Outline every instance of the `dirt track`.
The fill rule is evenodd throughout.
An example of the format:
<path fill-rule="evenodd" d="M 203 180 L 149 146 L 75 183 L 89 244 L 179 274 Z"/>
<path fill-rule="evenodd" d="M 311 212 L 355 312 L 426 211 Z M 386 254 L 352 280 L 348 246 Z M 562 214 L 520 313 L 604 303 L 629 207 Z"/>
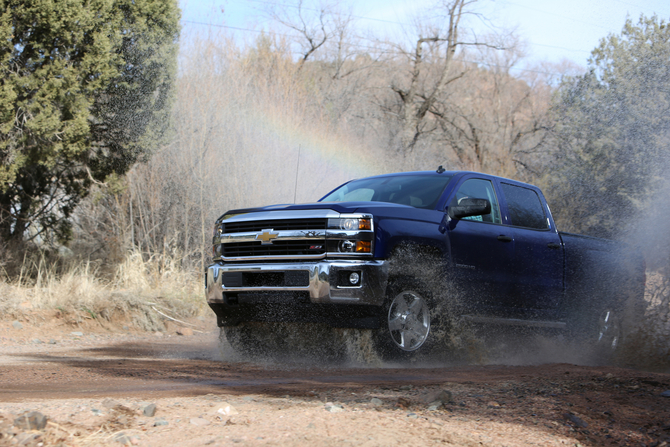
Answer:
<path fill-rule="evenodd" d="M 59 445 L 231 445 L 469 445 L 607 445 L 656 446 L 670 444 L 670 398 L 660 395 L 670 389 L 670 375 L 642 372 L 624 368 L 578 366 L 566 363 L 525 366 L 483 366 L 401 367 L 394 365 L 375 366 L 304 363 L 221 361 L 213 327 L 193 336 L 118 334 L 99 328 L 74 336 L 71 329 L 51 329 L 27 325 L 18 332 L 5 322 L 0 329 L 0 445 Z M 42 412 L 50 420 L 45 429 L 35 432 L 10 426 L 26 409 Z M 153 402 L 158 407 L 155 416 L 144 416 L 142 408 Z"/>

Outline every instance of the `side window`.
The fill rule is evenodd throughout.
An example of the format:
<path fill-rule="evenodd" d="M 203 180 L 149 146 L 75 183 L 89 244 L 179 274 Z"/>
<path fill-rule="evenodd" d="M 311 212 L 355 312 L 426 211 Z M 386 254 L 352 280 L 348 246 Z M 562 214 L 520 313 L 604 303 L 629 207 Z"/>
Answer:
<path fill-rule="evenodd" d="M 461 185 L 456 193 L 456 195 L 452 201 L 451 205 L 456 205 L 464 198 L 472 198 L 487 199 L 491 204 L 491 213 L 486 215 L 466 217 L 462 220 L 479 221 L 500 224 L 501 220 L 500 210 L 497 198 L 492 184 L 489 180 L 479 179 L 468 179 Z"/>
<path fill-rule="evenodd" d="M 535 229 L 547 229 L 548 225 L 547 218 L 544 212 L 541 201 L 536 192 L 531 189 L 504 183 L 501 183 L 502 190 L 507 203 L 511 221 L 511 225 Z"/>

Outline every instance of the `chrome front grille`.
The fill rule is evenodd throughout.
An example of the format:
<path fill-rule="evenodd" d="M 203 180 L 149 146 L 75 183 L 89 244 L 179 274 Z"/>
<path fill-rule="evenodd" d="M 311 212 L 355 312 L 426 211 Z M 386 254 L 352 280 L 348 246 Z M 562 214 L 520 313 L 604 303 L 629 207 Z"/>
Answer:
<path fill-rule="evenodd" d="M 279 220 L 267 220 L 249 221 L 233 222 L 222 224 L 222 233 L 228 233 L 257 232 L 266 229 L 272 229 L 276 231 L 299 230 L 326 230 L 327 219 L 283 219 Z"/>
<path fill-rule="evenodd" d="M 340 243 L 360 240 L 373 241 L 374 230 L 342 230 L 339 221 L 344 218 L 364 218 L 371 219 L 371 215 L 353 214 L 340 214 L 330 210 L 271 210 L 225 216 L 216 224 L 213 242 L 214 261 L 218 259 L 225 262 L 249 262 L 290 260 L 294 261 L 323 259 L 327 257 L 340 258 L 357 258 L 363 256 L 371 257 L 371 252 L 361 253 L 343 252 Z"/>
<path fill-rule="evenodd" d="M 261 256 L 286 256 L 317 255 L 324 254 L 326 250 L 325 239 L 321 240 L 284 240 L 276 241 L 271 244 L 262 244 L 256 241 L 250 242 L 225 243 L 222 247 L 222 255 L 227 258 L 232 257 Z"/>

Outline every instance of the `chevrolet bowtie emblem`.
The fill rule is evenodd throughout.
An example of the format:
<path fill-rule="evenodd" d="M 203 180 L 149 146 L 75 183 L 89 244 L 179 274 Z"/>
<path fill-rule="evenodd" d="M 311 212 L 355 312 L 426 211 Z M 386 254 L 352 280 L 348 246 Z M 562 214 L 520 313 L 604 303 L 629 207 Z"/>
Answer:
<path fill-rule="evenodd" d="M 280 235 L 277 233 L 272 233 L 273 229 L 264 229 L 261 233 L 257 234 L 255 239 L 260 240 L 262 245 L 265 245 L 272 244 L 272 240 L 277 238 Z"/>

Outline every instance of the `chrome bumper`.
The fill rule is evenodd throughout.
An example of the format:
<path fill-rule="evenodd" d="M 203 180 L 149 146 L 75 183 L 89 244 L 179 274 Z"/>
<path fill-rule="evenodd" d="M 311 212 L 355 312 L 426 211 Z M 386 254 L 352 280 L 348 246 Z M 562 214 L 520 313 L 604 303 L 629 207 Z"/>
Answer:
<path fill-rule="evenodd" d="M 329 261 L 289 263 L 247 264 L 217 263 L 207 267 L 206 276 L 206 297 L 209 304 L 224 303 L 224 294 L 264 292 L 309 292 L 309 296 L 312 303 L 330 304 L 360 304 L 381 306 L 384 300 L 388 277 L 388 264 L 384 261 L 339 261 Z M 290 272 L 303 271 L 308 272 L 309 282 L 307 286 L 291 286 L 269 287 L 265 286 L 243 287 L 233 287 L 227 286 L 222 282 L 223 274 L 228 272 L 249 273 L 273 273 Z M 348 271 L 353 270 L 361 272 L 361 282 L 357 287 L 337 285 L 338 271 Z"/>

